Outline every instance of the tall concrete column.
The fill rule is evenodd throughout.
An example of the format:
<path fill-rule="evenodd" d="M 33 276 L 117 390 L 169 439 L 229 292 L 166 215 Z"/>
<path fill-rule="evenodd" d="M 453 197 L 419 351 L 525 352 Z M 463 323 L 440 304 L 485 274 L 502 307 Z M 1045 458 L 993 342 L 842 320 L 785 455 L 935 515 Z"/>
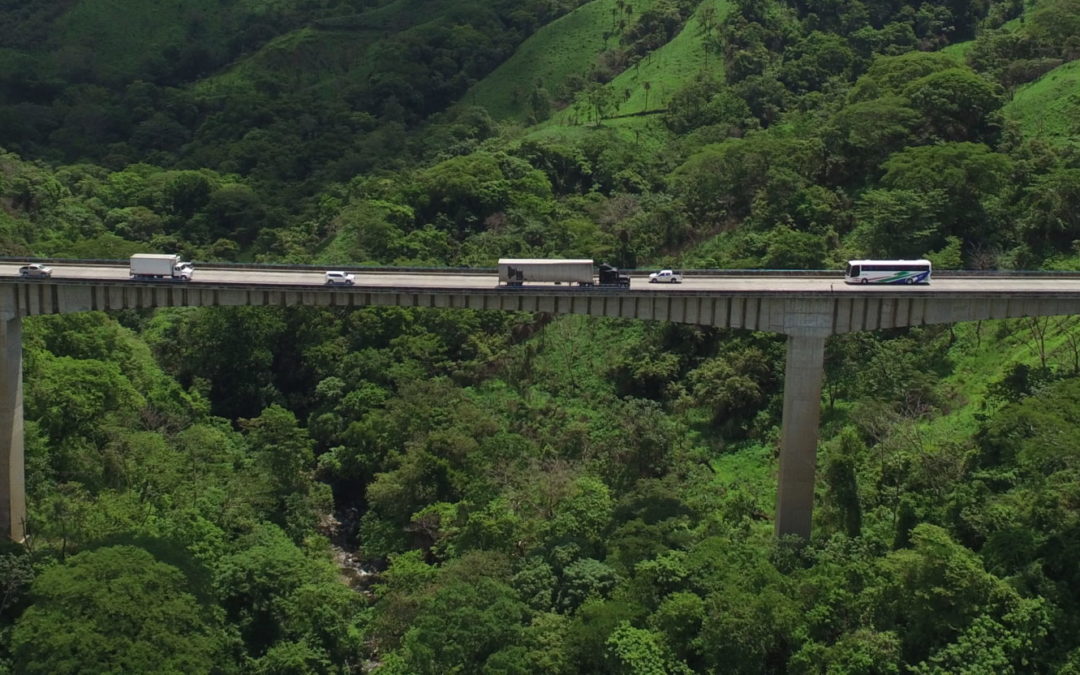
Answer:
<path fill-rule="evenodd" d="M 787 346 L 777 504 L 775 530 L 777 536 L 793 534 L 808 540 L 810 536 L 814 494 L 816 455 L 819 430 L 825 337 L 789 335 Z"/>
<path fill-rule="evenodd" d="M 0 319 L 0 534 L 18 542 L 24 540 L 24 524 L 26 516 L 24 452 L 22 372 L 21 318 Z"/>

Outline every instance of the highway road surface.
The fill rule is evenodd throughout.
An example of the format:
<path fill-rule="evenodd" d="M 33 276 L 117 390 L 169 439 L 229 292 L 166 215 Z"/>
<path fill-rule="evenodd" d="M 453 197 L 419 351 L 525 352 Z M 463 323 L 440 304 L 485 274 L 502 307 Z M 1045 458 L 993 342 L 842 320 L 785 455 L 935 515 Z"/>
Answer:
<path fill-rule="evenodd" d="M 665 292 L 796 292 L 873 293 L 877 292 L 944 293 L 1080 294 L 1080 276 L 1047 275 L 951 277 L 946 272 L 934 278 L 931 284 L 913 286 L 879 285 L 857 286 L 845 284 L 839 272 L 834 276 L 767 276 L 760 273 L 744 276 L 687 276 L 681 284 L 650 284 L 644 274 L 633 277 L 630 291 Z M 356 276 L 355 288 L 499 289 L 496 272 L 461 273 L 365 271 L 361 268 L 345 268 Z M 324 286 L 323 270 L 287 270 L 272 268 L 229 268 L 197 263 L 191 285 L 237 285 Z M 127 265 L 89 265 L 74 263 L 49 263 L 53 270 L 52 281 L 93 281 L 100 280 L 123 281 L 131 279 Z M 0 280 L 24 281 L 18 276 L 19 263 L 0 263 Z M 528 284 L 522 288 L 533 291 L 544 288 L 589 292 L 590 289 L 554 284 Z M 136 282 L 165 284 L 184 283 L 162 280 Z M 31 278 L 27 283 L 41 283 Z M 508 293 L 517 290 L 503 287 Z"/>

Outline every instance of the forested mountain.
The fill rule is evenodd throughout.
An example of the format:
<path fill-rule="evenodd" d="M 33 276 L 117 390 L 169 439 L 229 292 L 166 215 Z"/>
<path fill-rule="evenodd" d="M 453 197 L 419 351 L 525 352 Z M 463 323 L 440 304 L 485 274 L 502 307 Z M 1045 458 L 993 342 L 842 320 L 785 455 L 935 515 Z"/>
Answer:
<path fill-rule="evenodd" d="M 1076 317 L 987 322 L 833 337 L 828 344 L 813 540 L 775 540 L 772 526 L 785 345 L 778 336 L 662 323 L 471 311 L 374 307 L 350 312 L 310 308 L 208 308 L 30 317 L 23 322 L 28 541 L 0 549 L 0 672 L 561 673 L 1080 672 L 1080 326 Z M 1077 269 L 1080 255 L 1080 0 L 558 0 L 471 2 L 461 0 L 33 0 L 0 2 L 0 256 L 122 259 L 137 251 L 177 252 L 197 261 L 287 262 L 317 265 L 492 266 L 498 257 L 591 257 L 627 268 L 838 268 L 848 257 L 930 257 L 940 269 Z"/>

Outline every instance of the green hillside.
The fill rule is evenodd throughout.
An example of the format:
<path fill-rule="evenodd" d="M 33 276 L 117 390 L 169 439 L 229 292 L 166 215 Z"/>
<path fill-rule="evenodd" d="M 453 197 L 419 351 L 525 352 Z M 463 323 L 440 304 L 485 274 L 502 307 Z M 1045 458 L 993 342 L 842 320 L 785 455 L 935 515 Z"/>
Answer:
<path fill-rule="evenodd" d="M 371 66 L 366 58 L 368 51 L 379 33 L 375 31 L 350 32 L 321 30 L 313 28 L 304 28 L 273 39 L 257 51 L 217 75 L 202 79 L 194 85 L 193 91 L 200 95 L 212 96 L 233 90 L 251 90 L 257 85 L 272 85 L 299 91 L 321 86 L 333 88 L 350 79 L 369 75 Z"/>
<path fill-rule="evenodd" d="M 708 54 L 703 44 L 704 28 L 700 20 L 703 11 L 713 10 L 713 21 L 722 21 L 730 9 L 729 0 L 707 0 L 698 5 L 695 12 L 675 38 L 654 51 L 648 56 L 617 76 L 607 85 L 612 91 L 616 106 L 612 116 L 628 115 L 665 108 L 672 95 L 700 76 L 723 79 L 723 58 L 721 54 Z M 557 119 L 564 120 L 569 115 L 585 118 L 584 104 L 579 99 L 570 110 L 562 112 Z"/>
<path fill-rule="evenodd" d="M 86 76 L 112 83 L 125 82 L 135 78 L 152 76 L 155 70 L 167 69 L 171 66 L 160 61 L 197 58 L 203 61 L 201 65 L 213 67 L 227 52 L 227 43 L 234 35 L 237 24 L 228 3 L 217 0 L 172 0 L 127 2 L 123 0 L 79 0 L 56 20 L 50 32 L 48 48 L 52 61 L 61 72 L 86 71 Z M 191 48 L 197 46 L 198 56 Z"/>
<path fill-rule="evenodd" d="M 989 321 L 835 335 L 826 341 L 811 537 L 776 538 L 776 496 L 788 342 L 783 335 L 668 322 L 431 307 L 177 307 L 23 317 L 4 330 L 21 330 L 28 539 L 0 545 L 0 673 L 132 672 L 309 673 L 332 675 L 673 673 L 1080 673 L 1080 326 L 1075 316 Z M 660 267 L 835 271 L 851 258 L 931 258 L 936 269 L 929 292 L 950 286 L 946 271 L 1076 271 L 1080 262 L 1080 0 L 986 2 L 722 0 L 246 0 L 149 3 L 96 0 L 0 1 L 0 252 L 11 272 L 27 258 L 122 259 L 135 252 L 177 253 L 201 266 L 218 261 L 305 265 L 315 270 L 369 267 L 491 268 L 500 257 L 587 258 L 642 272 Z M 33 300 L 35 280 L 15 282 Z M 675 292 L 696 292 L 691 274 Z"/>
<path fill-rule="evenodd" d="M 519 49 L 493 72 L 469 90 L 464 99 L 467 103 L 484 107 L 497 119 L 524 121 L 530 113 L 529 98 L 537 89 L 544 89 L 546 97 L 565 100 L 572 78 L 586 78 L 602 52 L 618 47 L 616 27 L 621 14 L 640 13 L 656 4 L 656 0 L 633 0 L 625 4 L 616 0 L 593 0 L 539 30 L 521 45 Z"/>
<path fill-rule="evenodd" d="M 1005 118 L 1016 123 L 1025 137 L 1041 139 L 1059 147 L 1078 148 L 1080 143 L 1080 61 L 1073 61 L 1055 68 L 1038 79 L 1017 89 L 1003 111 Z"/>

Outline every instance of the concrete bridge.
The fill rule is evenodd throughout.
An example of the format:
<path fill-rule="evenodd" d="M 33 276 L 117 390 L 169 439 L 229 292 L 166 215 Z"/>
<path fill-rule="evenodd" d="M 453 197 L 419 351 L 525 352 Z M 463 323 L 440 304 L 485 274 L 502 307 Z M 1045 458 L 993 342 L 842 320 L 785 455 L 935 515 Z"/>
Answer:
<path fill-rule="evenodd" d="M 667 321 L 779 333 L 788 336 L 775 530 L 778 535 L 810 536 L 825 342 L 829 336 L 849 332 L 987 319 L 1080 314 L 1080 279 L 1060 276 L 937 277 L 929 287 L 854 287 L 845 285 L 838 275 L 770 276 L 761 274 L 689 275 L 680 286 L 654 286 L 637 279 L 630 289 L 590 289 L 553 285 L 537 285 L 513 289 L 498 287 L 494 273 L 467 270 L 454 272 L 357 271 L 356 286 L 328 288 L 322 284 L 322 270 L 200 265 L 191 283 L 130 281 L 126 266 L 84 265 L 73 263 L 56 267 L 52 279 L 22 280 L 15 274 L 17 266 L 0 264 L 0 533 L 20 542 L 24 537 L 25 506 L 21 328 L 23 317 L 59 313 L 194 306 L 309 306 L 351 308 L 384 305 L 439 308 L 539 312 Z"/>

